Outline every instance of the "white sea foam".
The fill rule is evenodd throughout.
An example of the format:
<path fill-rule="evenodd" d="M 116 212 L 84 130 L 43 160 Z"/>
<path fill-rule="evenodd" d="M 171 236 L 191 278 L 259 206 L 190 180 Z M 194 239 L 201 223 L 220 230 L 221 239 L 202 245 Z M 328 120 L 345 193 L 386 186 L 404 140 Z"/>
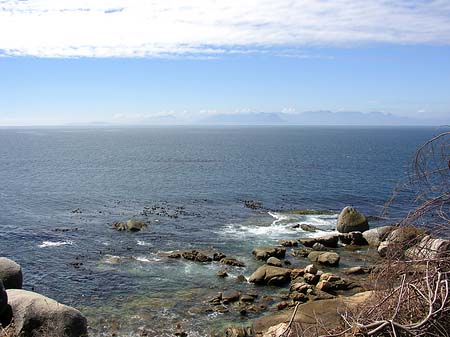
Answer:
<path fill-rule="evenodd" d="M 148 263 L 157 262 L 162 261 L 162 259 L 155 256 L 149 257 L 144 257 L 141 256 L 137 257 L 133 257 L 136 261 Z"/>
<path fill-rule="evenodd" d="M 52 247 L 56 247 L 66 245 L 72 245 L 74 241 L 68 240 L 64 241 L 55 241 L 57 242 L 49 241 L 44 241 L 42 244 L 38 245 L 38 247 L 43 248 Z"/>
<path fill-rule="evenodd" d="M 142 240 L 137 240 L 137 245 L 142 246 L 152 246 L 152 244 L 144 241 Z"/>
<path fill-rule="evenodd" d="M 314 237 L 324 235 L 324 231 L 332 231 L 335 227 L 337 215 L 301 215 L 285 213 L 269 212 L 268 214 L 275 219 L 270 225 L 246 224 L 233 223 L 225 225 L 222 231 L 223 234 L 237 238 L 247 237 L 254 238 L 271 240 L 278 239 L 286 239 L 290 237 Z M 319 229 L 315 232 L 310 232 L 304 231 L 300 228 L 293 228 L 293 224 L 304 223 L 313 225 Z"/>

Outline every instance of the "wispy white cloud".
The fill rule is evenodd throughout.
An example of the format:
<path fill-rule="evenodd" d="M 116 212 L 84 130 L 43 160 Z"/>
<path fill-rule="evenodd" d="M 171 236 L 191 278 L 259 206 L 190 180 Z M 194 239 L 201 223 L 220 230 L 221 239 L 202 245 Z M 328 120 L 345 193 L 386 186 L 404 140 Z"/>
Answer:
<path fill-rule="evenodd" d="M 183 56 L 216 57 L 223 54 L 271 52 L 271 48 L 275 48 L 277 55 L 293 57 L 309 57 L 295 49 L 312 46 L 351 45 L 367 43 L 420 44 L 450 44 L 450 2 L 446 0 L 285 0 L 157 0 L 151 1 L 131 0 L 0 0 L 0 55 L 29 55 L 43 57 L 172 57 Z"/>

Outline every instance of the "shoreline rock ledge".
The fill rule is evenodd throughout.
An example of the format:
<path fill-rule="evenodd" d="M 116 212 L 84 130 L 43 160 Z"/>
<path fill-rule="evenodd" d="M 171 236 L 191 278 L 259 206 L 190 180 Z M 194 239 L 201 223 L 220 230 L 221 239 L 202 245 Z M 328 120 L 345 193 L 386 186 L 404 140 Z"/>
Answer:
<path fill-rule="evenodd" d="M 369 230 L 369 226 L 368 221 L 366 217 L 351 206 L 346 206 L 341 212 L 338 217 L 336 230 L 341 233 L 359 232 L 363 232 Z"/>

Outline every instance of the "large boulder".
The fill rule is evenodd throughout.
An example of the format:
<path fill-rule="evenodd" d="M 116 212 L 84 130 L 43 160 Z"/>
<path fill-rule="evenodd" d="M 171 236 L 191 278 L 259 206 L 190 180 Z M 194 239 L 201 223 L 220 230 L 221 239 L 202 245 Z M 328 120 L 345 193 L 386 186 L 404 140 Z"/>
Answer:
<path fill-rule="evenodd" d="M 290 331 L 295 331 L 295 326 L 302 326 L 302 337 L 315 337 L 319 335 L 329 335 L 329 331 L 342 325 L 342 320 L 341 316 L 343 312 L 355 310 L 366 303 L 371 300 L 371 296 L 373 296 L 373 292 L 364 292 L 350 297 L 340 297 L 332 299 L 327 299 L 309 302 L 299 305 L 297 309 L 285 310 L 275 314 L 267 315 L 253 321 L 252 327 L 255 335 L 259 334 L 263 335 L 272 327 L 282 323 L 286 323 L 290 322 L 294 310 L 296 310 L 295 316 L 293 317 L 292 322 L 294 328 Z M 318 317 L 321 324 L 317 324 Z M 298 336 L 289 334 L 284 336 Z"/>
<path fill-rule="evenodd" d="M 0 281 L 0 316 L 2 316 L 3 311 L 6 309 L 8 302 L 7 292 L 6 291 L 1 280 Z"/>
<path fill-rule="evenodd" d="M 7 290 L 8 296 L 8 302 L 12 309 L 13 315 L 15 333 L 19 336 L 24 337 L 46 336 L 47 337 L 76 337 L 87 336 L 87 320 L 79 311 L 71 307 L 61 304 L 56 301 L 39 294 L 29 291 L 14 289 Z"/>
<path fill-rule="evenodd" d="M 338 244 L 339 239 L 339 235 L 335 234 L 336 235 L 331 234 L 333 235 L 328 235 L 320 237 L 314 238 L 303 238 L 299 239 L 299 242 L 303 244 L 304 246 L 309 247 L 313 247 L 315 243 L 319 243 L 327 247 L 336 248 Z"/>
<path fill-rule="evenodd" d="M 2 281 L 5 289 L 21 289 L 22 287 L 23 278 L 22 273 L 21 266 L 14 261 L 4 257 L 0 257 L 0 281 Z"/>
<path fill-rule="evenodd" d="M 386 239 L 386 237 L 396 228 L 393 226 L 383 226 L 381 227 L 375 228 L 368 230 L 364 231 L 362 234 L 364 238 L 370 246 L 378 247 L 380 243 Z"/>
<path fill-rule="evenodd" d="M 273 285 L 281 285 L 289 282 L 290 278 L 290 274 L 291 270 L 290 269 L 272 266 L 267 265 L 263 265 L 256 270 L 250 277 L 248 281 L 252 283 L 260 284 Z"/>
<path fill-rule="evenodd" d="M 363 232 L 369 229 L 367 218 L 363 214 L 359 213 L 356 209 L 350 206 L 346 206 L 341 212 L 338 217 L 337 224 L 337 231 L 343 233 L 347 233 L 356 231 Z"/>
<path fill-rule="evenodd" d="M 253 249 L 252 254 L 257 258 L 255 259 L 266 261 L 271 257 L 275 257 L 281 259 L 285 258 L 286 248 L 282 247 L 259 247 Z"/>

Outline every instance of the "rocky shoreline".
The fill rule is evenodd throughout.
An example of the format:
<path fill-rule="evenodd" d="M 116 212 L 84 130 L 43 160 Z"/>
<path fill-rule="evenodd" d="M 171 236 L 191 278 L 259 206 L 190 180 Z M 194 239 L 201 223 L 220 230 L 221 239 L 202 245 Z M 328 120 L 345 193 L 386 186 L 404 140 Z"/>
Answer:
<path fill-rule="evenodd" d="M 227 278 L 231 269 L 238 283 L 250 285 L 245 288 L 225 289 L 203 303 L 199 303 L 192 311 L 200 314 L 215 313 L 240 317 L 241 324 L 227 327 L 222 335 L 229 337 L 286 337 L 290 321 L 300 322 L 309 332 L 305 336 L 316 336 L 325 332 L 323 325 L 330 329 L 339 324 L 342 310 L 353 310 L 367 302 L 373 294 L 370 277 L 371 272 L 400 244 L 405 254 L 416 257 L 438 255 L 450 249 L 450 241 L 432 237 L 423 230 L 413 227 L 384 226 L 370 229 L 368 219 L 351 206 L 343 208 L 339 215 L 335 232 L 318 237 L 281 240 L 277 246 L 255 247 L 252 252 L 253 258 L 259 265 L 248 278 L 240 272 L 245 266 L 244 262 L 214 249 L 182 249 L 159 255 L 168 259 L 183 259 L 189 262 L 202 264 L 217 263 L 224 266 L 217 274 L 217 278 Z M 59 303 L 42 295 L 21 289 L 23 277 L 21 267 L 10 259 L 0 257 L 0 312 L 1 324 L 8 333 L 5 337 L 20 336 L 58 336 L 79 337 L 88 335 L 88 325 L 85 316 L 77 310 Z M 112 227 L 120 231 L 139 231 L 145 229 L 147 223 L 131 220 L 125 223 L 115 222 Z M 356 254 L 370 262 L 364 264 L 345 268 L 340 267 L 343 259 Z M 296 224 L 304 231 L 314 232 L 318 229 L 309 224 Z M 189 336 L 181 325 L 176 327 L 175 336 Z M 264 290 L 272 290 L 275 295 L 269 296 Z M 261 206 L 250 204 L 245 206 L 253 209 Z M 143 331 L 141 336 L 152 336 Z M 422 247 L 432 247 L 425 251 Z"/>

